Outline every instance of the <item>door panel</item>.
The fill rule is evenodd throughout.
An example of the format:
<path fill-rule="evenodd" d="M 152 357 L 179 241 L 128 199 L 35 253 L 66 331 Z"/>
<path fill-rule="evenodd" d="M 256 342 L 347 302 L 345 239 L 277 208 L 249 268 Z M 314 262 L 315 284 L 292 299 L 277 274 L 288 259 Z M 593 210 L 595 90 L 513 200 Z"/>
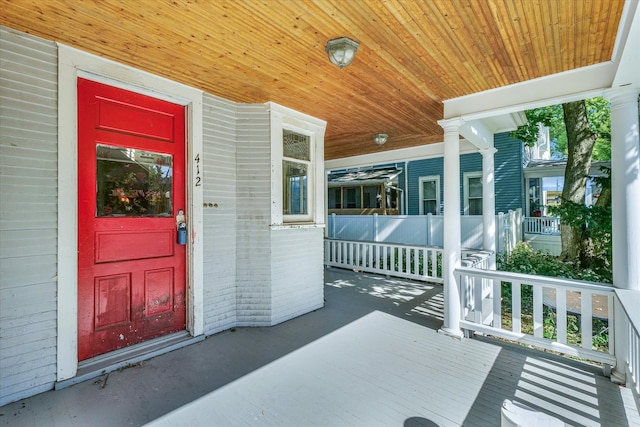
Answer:
<path fill-rule="evenodd" d="M 177 244 L 176 219 L 179 210 L 185 210 L 185 107 L 146 96 L 78 78 L 78 358 L 82 360 L 185 328 L 186 246 Z"/>

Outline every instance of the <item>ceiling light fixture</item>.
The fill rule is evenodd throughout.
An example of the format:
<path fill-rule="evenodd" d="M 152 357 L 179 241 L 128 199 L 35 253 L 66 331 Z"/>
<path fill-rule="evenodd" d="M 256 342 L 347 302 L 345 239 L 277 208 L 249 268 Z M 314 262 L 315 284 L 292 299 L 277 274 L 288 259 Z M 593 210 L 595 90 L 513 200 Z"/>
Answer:
<path fill-rule="evenodd" d="M 373 139 L 376 144 L 381 146 L 387 142 L 388 136 L 387 134 L 374 134 L 373 137 Z"/>
<path fill-rule="evenodd" d="M 336 38 L 338 39 L 329 40 L 326 45 L 325 48 L 331 62 L 336 65 L 341 69 L 349 65 L 352 61 L 359 46 L 359 43 L 346 37 Z"/>

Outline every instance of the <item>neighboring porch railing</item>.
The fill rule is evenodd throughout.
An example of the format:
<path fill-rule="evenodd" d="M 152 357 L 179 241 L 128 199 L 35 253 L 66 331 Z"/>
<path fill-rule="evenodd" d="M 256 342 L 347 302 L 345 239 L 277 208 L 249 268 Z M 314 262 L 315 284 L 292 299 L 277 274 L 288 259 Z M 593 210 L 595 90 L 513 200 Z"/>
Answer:
<path fill-rule="evenodd" d="M 438 283 L 443 283 L 441 264 L 443 251 L 441 247 L 406 245 L 374 242 L 325 239 L 325 265 L 335 267 L 352 269 L 391 276 Z M 464 267 L 485 269 L 489 267 L 490 253 L 485 251 L 463 250 L 461 254 L 461 263 Z"/>
<path fill-rule="evenodd" d="M 405 278 L 439 283 L 443 283 L 441 268 L 442 248 L 426 246 L 416 246 L 374 242 L 325 239 L 325 265 Z"/>
<path fill-rule="evenodd" d="M 615 366 L 613 311 L 615 295 L 614 288 L 610 285 L 572 280 L 462 267 L 455 271 L 461 294 L 461 328 L 508 339 L 546 349 L 603 363 L 605 367 Z M 593 317 L 607 319 L 608 337 L 608 351 L 602 351 L 593 349 L 594 326 Z M 510 326 L 503 324 L 501 300 L 506 296 L 502 294 L 503 282 L 511 294 L 511 315 L 509 319 Z M 579 332 L 573 336 L 574 340 L 569 340 L 568 327 L 568 313 L 577 317 Z M 523 297 L 523 289 L 530 286 L 531 300 L 525 301 Z M 544 330 L 545 324 L 553 326 L 552 335 L 545 337 Z M 523 303 L 531 308 L 531 312 L 523 312 Z M 523 327 L 525 323 L 532 332 L 525 332 Z M 584 304 L 584 300 L 592 303 Z"/>
<path fill-rule="evenodd" d="M 383 242 L 393 244 L 442 247 L 444 239 L 444 217 L 440 215 L 344 215 L 331 214 L 328 218 L 327 228 L 328 238 L 349 241 Z M 523 241 L 521 209 L 505 213 L 496 214 L 496 249 L 498 253 L 510 253 L 518 241 Z M 464 248 L 480 250 L 483 248 L 483 219 L 481 215 L 476 216 L 462 215 L 461 220 L 461 244 Z"/>
<path fill-rule="evenodd" d="M 537 234 L 560 235 L 560 218 L 554 217 L 523 217 L 524 231 L 527 234 Z"/>

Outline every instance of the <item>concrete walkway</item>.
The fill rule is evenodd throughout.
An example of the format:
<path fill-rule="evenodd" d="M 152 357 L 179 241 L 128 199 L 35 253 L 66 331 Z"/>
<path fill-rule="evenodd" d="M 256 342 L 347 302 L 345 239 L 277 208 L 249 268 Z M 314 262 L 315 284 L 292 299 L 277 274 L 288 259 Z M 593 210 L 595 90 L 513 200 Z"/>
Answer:
<path fill-rule="evenodd" d="M 151 424 L 157 426 L 234 426 L 273 425 L 296 426 L 496 426 L 500 424 L 500 408 L 504 399 L 513 399 L 574 425 L 613 426 L 640 426 L 640 419 L 629 389 L 619 388 L 602 376 L 599 368 L 516 346 L 480 339 L 455 340 L 435 332 L 442 324 L 442 288 L 437 285 L 422 284 L 341 270 L 325 270 L 325 308 L 270 328 L 240 328 L 215 335 L 203 341 L 96 379 L 20 401 L 0 408 L 0 425 L 25 426 L 119 426 Z"/>

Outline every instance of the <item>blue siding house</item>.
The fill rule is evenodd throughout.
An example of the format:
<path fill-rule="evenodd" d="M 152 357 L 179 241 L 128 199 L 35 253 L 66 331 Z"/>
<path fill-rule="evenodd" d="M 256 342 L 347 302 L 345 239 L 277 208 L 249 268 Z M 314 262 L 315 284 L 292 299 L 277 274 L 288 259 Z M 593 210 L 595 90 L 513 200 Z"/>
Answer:
<path fill-rule="evenodd" d="M 328 177 L 329 197 L 327 208 L 329 214 L 369 214 L 376 213 L 386 215 L 404 214 L 413 215 L 423 215 L 429 213 L 442 216 L 444 197 L 444 158 L 439 156 L 402 162 L 380 164 L 355 170 L 332 170 Z M 520 208 L 525 212 L 526 200 L 524 181 L 524 144 L 511 136 L 510 131 L 494 135 L 494 147 L 497 151 L 494 155 L 495 185 L 495 213 L 506 213 Z M 482 154 L 475 152 L 460 155 L 461 211 L 462 215 L 482 215 Z M 354 200 L 364 200 L 368 188 L 383 182 L 377 177 L 382 173 L 389 174 L 390 178 L 380 188 L 388 188 L 399 189 L 394 193 L 392 209 L 377 206 L 354 206 L 355 209 L 346 209 L 345 184 L 350 186 L 349 191 L 358 193 Z M 345 175 L 350 182 L 346 183 Z"/>
<path fill-rule="evenodd" d="M 524 168 L 523 163 L 524 147 L 522 142 L 511 137 L 510 132 L 495 134 L 494 141 L 494 146 L 497 150 L 494 156 L 495 166 L 495 191 L 496 213 L 503 213 L 525 207 L 524 181 Z M 411 161 L 407 161 L 405 169 L 399 178 L 399 186 L 405 192 L 407 199 L 407 208 L 405 213 L 412 215 L 426 214 L 430 211 L 435 214 L 442 214 L 443 198 L 443 184 L 444 174 L 442 157 L 436 157 Z M 481 214 L 481 203 L 482 155 L 478 153 L 460 155 L 460 180 L 463 190 L 460 194 L 462 214 Z M 515 161 L 516 157 L 522 161 Z"/>

